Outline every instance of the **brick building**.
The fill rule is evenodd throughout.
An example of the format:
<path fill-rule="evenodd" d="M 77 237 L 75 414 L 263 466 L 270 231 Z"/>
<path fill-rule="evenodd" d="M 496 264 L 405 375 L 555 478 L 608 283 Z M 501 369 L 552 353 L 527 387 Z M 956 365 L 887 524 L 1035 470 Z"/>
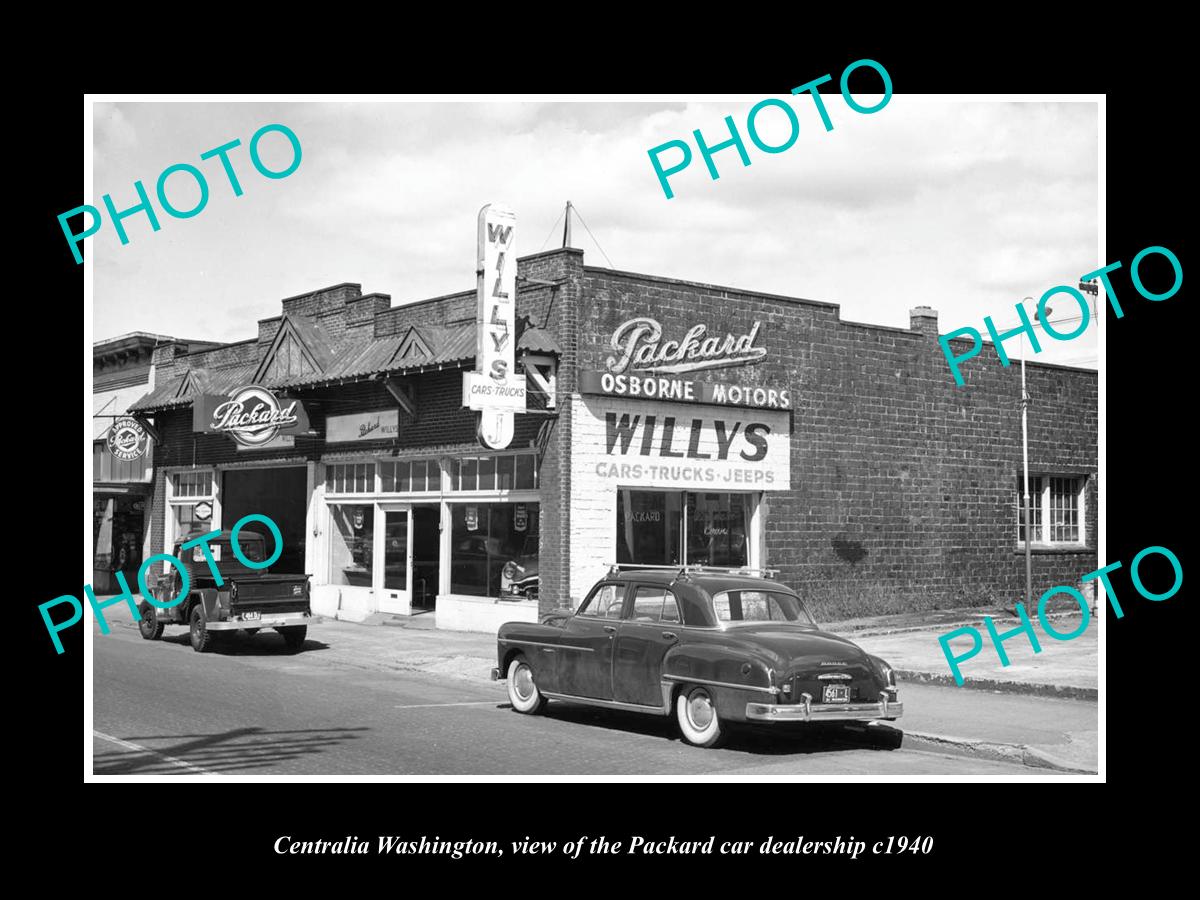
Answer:
<path fill-rule="evenodd" d="M 99 594 L 117 591 L 115 572 L 123 572 L 131 584 L 143 558 L 152 554 L 146 511 L 151 499 L 154 447 L 149 436 L 125 429 L 128 406 L 155 386 L 155 369 L 151 361 L 156 347 L 172 344 L 181 352 L 217 346 L 210 342 L 186 341 L 163 335 L 133 332 L 93 343 L 92 417 L 93 429 L 92 455 L 93 467 L 93 570 L 91 584 Z M 130 445 L 122 450 L 117 444 L 118 439 L 125 439 Z"/>
<path fill-rule="evenodd" d="M 538 373 L 508 449 L 490 452 L 477 441 L 475 414 L 463 406 L 462 373 L 475 365 L 477 292 L 471 290 L 393 308 L 388 297 L 346 283 L 289 299 L 247 341 L 189 353 L 172 344 L 155 349 L 156 387 L 132 407 L 159 431 L 150 543 L 157 551 L 191 528 L 229 527 L 246 513 L 266 513 L 285 536 L 281 566 L 312 573 L 314 613 L 357 619 L 379 612 L 404 615 L 435 608 L 438 627 L 484 630 L 579 600 L 611 562 L 772 567 L 825 617 L 1017 600 L 1025 593 L 1017 498 L 1021 459 L 1018 370 L 1001 366 L 990 347 L 966 370 L 967 385 L 955 388 L 937 341 L 937 313 L 923 306 L 912 311 L 909 330 L 846 322 L 831 304 L 585 266 L 582 251 L 565 248 L 518 259 L 516 348 L 518 371 Z M 1073 584 L 1096 567 L 1097 379 L 1092 371 L 1031 363 L 1030 464 L 1034 479 L 1034 580 L 1037 585 Z M 216 405 L 254 384 L 280 409 L 302 409 L 301 423 L 251 447 L 214 428 Z"/>

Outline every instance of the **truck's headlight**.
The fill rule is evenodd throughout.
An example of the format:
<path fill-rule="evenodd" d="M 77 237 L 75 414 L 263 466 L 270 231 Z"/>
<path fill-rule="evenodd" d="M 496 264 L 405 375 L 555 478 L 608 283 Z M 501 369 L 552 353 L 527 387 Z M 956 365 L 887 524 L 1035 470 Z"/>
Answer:
<path fill-rule="evenodd" d="M 238 586 L 236 582 L 231 582 L 230 587 L 229 595 L 231 600 L 237 600 Z"/>

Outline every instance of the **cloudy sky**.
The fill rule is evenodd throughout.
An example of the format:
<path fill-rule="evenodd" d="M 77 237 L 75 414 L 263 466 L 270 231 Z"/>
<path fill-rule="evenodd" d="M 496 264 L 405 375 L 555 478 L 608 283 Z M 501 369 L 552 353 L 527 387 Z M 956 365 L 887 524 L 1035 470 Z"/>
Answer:
<path fill-rule="evenodd" d="M 998 324 L 1015 322 L 1013 304 L 1110 262 L 1097 257 L 1097 110 L 1094 103 L 929 102 L 899 93 L 876 115 L 855 114 L 837 94 L 824 96 L 835 129 L 827 133 L 809 96 L 789 98 L 800 122 L 800 137 L 789 150 L 770 156 L 754 147 L 745 133 L 746 115 L 759 97 L 684 102 L 472 103 L 96 103 L 94 122 L 94 206 L 109 192 L 118 210 L 136 204 L 133 181 L 140 179 L 152 195 L 159 172 L 177 162 L 193 163 L 207 175 L 211 193 L 207 208 L 191 219 L 172 219 L 159 210 L 161 230 L 155 233 L 141 213 L 124 221 L 131 241 L 122 247 L 110 222 L 86 243 L 94 260 L 95 340 L 137 330 L 228 342 L 255 336 L 257 319 L 279 314 L 279 299 L 348 280 L 391 296 L 394 305 L 474 287 L 475 216 L 485 202 L 504 202 L 517 211 L 519 255 L 559 245 L 563 204 L 573 200 L 595 239 L 576 222 L 572 238 L 590 264 L 840 303 L 842 319 L 907 328 L 911 306 L 933 306 L 943 333 L 992 315 Z M 712 145 L 728 138 L 724 116 L 737 122 L 752 161 L 744 168 L 733 148 L 715 154 L 720 179 L 712 182 L 697 151 L 690 167 L 670 180 L 676 197 L 665 199 L 646 151 L 699 129 Z M 296 132 L 304 149 L 300 167 L 286 179 L 268 180 L 253 170 L 246 145 L 259 126 L 279 122 Z M 1083 337 L 1064 343 L 1048 341 L 1037 359 L 1096 367 L 1095 322 Z M 236 138 L 243 142 L 230 156 L 245 193 L 235 198 L 216 158 L 202 163 L 200 153 Z M 764 142 L 782 144 L 788 130 L 781 110 L 767 108 L 755 123 Z M 266 165 L 280 170 L 291 158 L 286 139 L 273 133 L 260 144 Z M 168 196 L 182 210 L 194 205 L 199 192 L 186 175 L 173 175 Z M 1060 301 L 1052 319 L 1079 315 Z"/>

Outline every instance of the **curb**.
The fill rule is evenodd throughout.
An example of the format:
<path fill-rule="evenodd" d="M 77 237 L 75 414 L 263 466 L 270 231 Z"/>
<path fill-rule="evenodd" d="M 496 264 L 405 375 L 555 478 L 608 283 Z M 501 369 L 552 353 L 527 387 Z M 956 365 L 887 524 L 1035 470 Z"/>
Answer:
<path fill-rule="evenodd" d="M 1004 744 L 975 739 L 963 738 L 918 732 L 904 731 L 904 737 L 932 745 L 938 749 L 952 748 L 983 759 L 1020 764 L 1032 768 L 1043 768 L 1070 774 L 1096 775 L 1099 771 L 1072 764 L 1042 750 L 1022 744 Z"/>
<path fill-rule="evenodd" d="M 1064 699 L 1098 701 L 1098 688 L 1093 688 L 1030 682 L 1023 682 L 971 677 L 965 678 L 963 685 L 958 685 L 952 675 L 900 669 L 895 669 L 898 678 L 921 684 L 931 684 L 970 689 L 1053 697 Z"/>
<path fill-rule="evenodd" d="M 866 625 L 855 627 L 841 627 L 836 622 L 823 625 L 822 629 L 835 634 L 856 635 L 867 637 L 887 636 L 891 635 L 925 631 L 943 633 L 948 629 L 967 627 L 979 627 L 983 625 L 982 617 L 993 613 L 983 613 L 972 618 L 955 621 L 939 622 L 935 626 L 928 623 L 911 625 L 893 626 L 884 624 Z M 1079 613 L 1071 612 L 1063 613 L 1048 613 L 1045 618 L 1053 620 L 1075 617 L 1079 617 Z M 1007 610 L 995 610 L 993 617 L 1004 614 Z"/>

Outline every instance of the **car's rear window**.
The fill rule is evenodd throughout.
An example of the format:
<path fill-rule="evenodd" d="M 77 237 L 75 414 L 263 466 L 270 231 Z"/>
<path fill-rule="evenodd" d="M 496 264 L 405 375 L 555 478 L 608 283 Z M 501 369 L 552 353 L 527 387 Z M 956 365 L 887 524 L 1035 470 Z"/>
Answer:
<path fill-rule="evenodd" d="M 734 623 L 745 622 L 788 622 L 807 625 L 816 625 L 803 605 L 795 596 L 781 592 L 754 590 L 737 590 L 718 593 L 713 598 L 713 608 L 718 621 Z"/>
<path fill-rule="evenodd" d="M 231 544 L 227 539 L 208 542 L 207 546 L 219 571 L 224 572 L 248 571 L 233 553 Z M 239 546 L 243 555 L 252 562 L 260 562 L 265 559 L 264 542 L 255 534 L 239 535 Z M 193 563 L 204 564 L 204 553 L 200 545 L 185 550 L 179 548 L 180 553 Z"/>

